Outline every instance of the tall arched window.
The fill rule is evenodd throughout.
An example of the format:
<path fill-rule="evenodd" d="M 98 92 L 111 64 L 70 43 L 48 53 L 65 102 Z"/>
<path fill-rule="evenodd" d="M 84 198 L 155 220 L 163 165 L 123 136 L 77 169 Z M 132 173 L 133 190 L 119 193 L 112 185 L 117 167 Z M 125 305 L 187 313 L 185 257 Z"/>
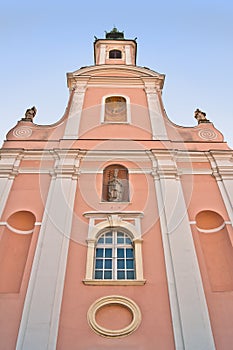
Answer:
<path fill-rule="evenodd" d="M 107 279 L 114 280 L 131 280 L 135 279 L 135 274 L 134 251 L 133 244 L 131 238 L 125 233 L 117 229 L 112 229 L 102 234 L 99 238 L 96 245 L 95 254 L 95 267 L 94 278 L 103 280 Z"/>
<path fill-rule="evenodd" d="M 116 163 L 105 168 L 103 172 L 103 180 L 102 199 L 103 201 L 114 202 L 125 202 L 129 201 L 129 196 L 128 173 L 128 169 L 125 167 Z"/>
<path fill-rule="evenodd" d="M 110 51 L 109 52 L 109 58 L 112 59 L 121 59 L 122 57 L 122 52 L 120 50 L 114 49 Z"/>

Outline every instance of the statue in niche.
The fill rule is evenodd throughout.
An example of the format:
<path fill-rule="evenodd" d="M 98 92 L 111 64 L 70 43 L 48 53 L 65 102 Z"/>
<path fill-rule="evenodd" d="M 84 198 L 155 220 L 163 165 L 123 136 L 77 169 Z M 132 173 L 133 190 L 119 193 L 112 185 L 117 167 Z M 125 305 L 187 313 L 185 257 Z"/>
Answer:
<path fill-rule="evenodd" d="M 108 196 L 107 197 L 108 201 L 113 202 L 111 201 L 117 202 L 122 201 L 123 195 L 123 186 L 122 181 L 118 178 L 118 174 L 119 170 L 118 169 L 114 169 L 113 177 L 110 179 L 109 179 L 107 187 L 108 187 L 108 193 L 107 191 Z"/>
<path fill-rule="evenodd" d="M 23 121 L 28 121 L 33 122 L 33 118 L 34 118 L 37 112 L 37 110 L 35 106 L 32 107 L 26 110 L 25 115 L 24 119 L 23 117 L 22 120 Z"/>
<path fill-rule="evenodd" d="M 211 122 L 206 118 L 206 113 L 198 109 L 196 109 L 196 111 L 194 113 L 194 117 L 197 119 L 198 123 L 198 124 L 203 123 L 207 123 Z"/>

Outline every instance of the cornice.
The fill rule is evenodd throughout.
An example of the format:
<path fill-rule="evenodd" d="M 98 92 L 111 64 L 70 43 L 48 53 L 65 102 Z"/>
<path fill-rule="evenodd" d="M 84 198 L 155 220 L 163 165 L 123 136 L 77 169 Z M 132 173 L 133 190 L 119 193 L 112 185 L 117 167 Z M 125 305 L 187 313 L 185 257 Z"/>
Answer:
<path fill-rule="evenodd" d="M 76 76 L 93 76 L 93 73 L 101 71 L 108 71 L 108 73 L 111 71 L 115 72 L 119 71 L 132 72 L 130 73 L 135 72 L 135 75 L 139 76 L 152 77 L 156 77 L 161 79 L 165 79 L 165 75 L 154 71 L 146 67 L 137 66 L 131 65 L 118 65 L 105 64 L 101 65 L 96 65 L 84 67 L 77 70 L 76 71 L 67 73 L 67 77 Z"/>
<path fill-rule="evenodd" d="M 112 82 L 112 84 L 126 85 L 135 84 L 138 80 L 142 84 L 144 84 L 144 81 L 156 81 L 158 86 L 162 89 L 164 83 L 165 75 L 153 71 L 148 68 L 135 66 L 123 65 L 97 65 L 85 67 L 71 73 L 67 73 L 67 84 L 69 88 L 74 87 L 77 82 L 88 83 L 88 85 L 93 81 L 99 84 L 108 83 Z M 118 75 L 122 73 L 124 75 Z"/>

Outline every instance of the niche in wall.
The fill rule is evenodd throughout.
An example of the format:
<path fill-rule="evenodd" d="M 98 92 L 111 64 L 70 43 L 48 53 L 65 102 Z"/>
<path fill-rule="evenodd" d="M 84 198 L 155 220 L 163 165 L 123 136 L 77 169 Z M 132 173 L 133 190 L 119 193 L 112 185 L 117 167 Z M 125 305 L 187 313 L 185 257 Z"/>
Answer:
<path fill-rule="evenodd" d="M 199 233 L 199 238 L 204 257 L 205 262 L 209 280 L 211 287 L 212 291 L 216 292 L 231 291 L 233 290 L 233 251 L 227 228 L 223 219 L 219 214 L 213 211 L 207 210 L 201 212 L 197 214 L 196 219 L 196 226 Z"/>
<path fill-rule="evenodd" d="M 33 231 L 35 222 L 35 215 L 28 211 L 18 211 L 11 215 L 8 219 L 1 238 L 0 243 L 0 293 L 19 293 L 22 280 L 26 264 L 31 241 Z"/>

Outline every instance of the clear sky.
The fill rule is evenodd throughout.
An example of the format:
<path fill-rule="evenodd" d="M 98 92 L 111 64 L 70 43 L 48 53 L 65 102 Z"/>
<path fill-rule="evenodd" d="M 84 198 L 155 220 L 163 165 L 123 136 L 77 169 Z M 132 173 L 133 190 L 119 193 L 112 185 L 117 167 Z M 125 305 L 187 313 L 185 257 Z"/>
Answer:
<path fill-rule="evenodd" d="M 230 146 L 233 147 L 233 27 L 233 0 L 166 0 L 162 1 L 152 0 L 137 1 L 123 0 L 112 1 L 108 0 L 91 1 L 68 0 L 64 1 L 44 0 L 37 1 L 27 0 L 4 0 L 0 7 L 1 46 L 0 87 L 1 102 L 0 107 L 0 141 L 4 139 L 7 132 L 24 114 L 26 109 L 35 105 L 38 111 L 35 120 L 36 124 L 49 124 L 57 121 L 62 117 L 68 101 L 68 90 L 66 86 L 66 73 L 93 64 L 93 45 L 94 37 L 105 38 L 105 30 L 110 31 L 115 25 L 120 31 L 124 31 L 126 38 L 137 38 L 138 48 L 137 65 L 146 66 L 158 72 L 166 75 L 163 98 L 166 111 L 170 119 L 179 125 L 190 126 L 197 125 L 193 115 L 196 108 L 203 110 L 214 124 L 224 135 Z"/>

